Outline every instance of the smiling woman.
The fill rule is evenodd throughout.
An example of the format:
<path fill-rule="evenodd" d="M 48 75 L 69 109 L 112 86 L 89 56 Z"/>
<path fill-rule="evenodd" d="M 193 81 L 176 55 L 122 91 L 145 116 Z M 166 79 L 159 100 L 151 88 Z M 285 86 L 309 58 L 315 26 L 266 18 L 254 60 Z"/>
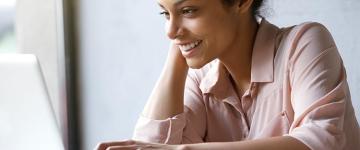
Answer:
<path fill-rule="evenodd" d="M 133 140 L 125 141 L 100 143 L 96 149 L 100 150 L 127 149 L 248 149 L 256 150 L 265 149 L 285 149 L 294 150 L 317 149 L 331 150 L 348 149 L 360 149 L 359 136 L 359 126 L 356 120 L 346 79 L 346 73 L 343 63 L 331 34 L 324 26 L 318 23 L 309 22 L 286 28 L 280 28 L 270 23 L 258 13 L 263 1 L 251 0 L 157 0 L 163 10 L 161 14 L 165 15 L 167 36 L 171 41 L 167 59 L 161 75 L 136 125 Z"/>

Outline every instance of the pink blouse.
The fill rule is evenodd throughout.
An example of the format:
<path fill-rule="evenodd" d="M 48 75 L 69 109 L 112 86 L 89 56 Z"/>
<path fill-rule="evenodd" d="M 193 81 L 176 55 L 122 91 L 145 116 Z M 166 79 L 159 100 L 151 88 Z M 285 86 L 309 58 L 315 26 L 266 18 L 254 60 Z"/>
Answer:
<path fill-rule="evenodd" d="M 317 150 L 360 150 L 360 129 L 355 116 L 346 79 L 346 74 L 344 66 L 334 41 L 329 32 L 323 25 L 316 23 L 307 23 L 287 28 L 279 28 L 262 19 L 256 38 L 252 56 L 251 83 L 250 87 L 241 98 L 238 97 L 229 78 L 229 73 L 217 59 L 200 69 L 190 69 L 187 78 L 184 96 L 185 112 L 164 120 L 155 120 L 140 116 L 132 139 L 151 142 L 173 144 L 178 144 L 208 142 L 217 142 L 250 140 L 278 136 L 291 136 L 302 142 L 312 149 Z"/>

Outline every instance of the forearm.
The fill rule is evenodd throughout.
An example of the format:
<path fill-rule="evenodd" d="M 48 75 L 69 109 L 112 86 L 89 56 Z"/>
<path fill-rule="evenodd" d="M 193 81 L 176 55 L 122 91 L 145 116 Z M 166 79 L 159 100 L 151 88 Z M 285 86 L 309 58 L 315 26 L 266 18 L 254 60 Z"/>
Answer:
<path fill-rule="evenodd" d="M 210 150 L 229 149 L 250 150 L 248 149 L 255 150 L 309 150 L 309 149 L 306 145 L 294 138 L 289 136 L 280 136 L 282 137 L 277 137 L 261 139 L 257 140 L 239 141 L 233 142 L 219 142 L 207 143 L 191 144 L 183 145 L 181 146 L 183 150 Z"/>
<path fill-rule="evenodd" d="M 185 83 L 188 70 L 188 66 L 183 58 L 179 56 L 179 52 L 177 53 L 170 53 L 163 69 L 162 73 L 155 86 L 143 111 L 143 115 L 150 118 L 160 120 L 168 118 L 183 112 L 183 108 L 184 104 L 183 105 L 184 91 Z"/>

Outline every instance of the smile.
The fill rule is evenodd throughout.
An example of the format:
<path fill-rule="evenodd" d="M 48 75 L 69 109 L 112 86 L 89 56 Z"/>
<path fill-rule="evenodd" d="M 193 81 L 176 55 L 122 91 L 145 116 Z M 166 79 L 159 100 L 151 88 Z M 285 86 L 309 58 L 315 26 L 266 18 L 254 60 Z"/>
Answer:
<path fill-rule="evenodd" d="M 196 47 L 201 43 L 201 40 L 199 40 L 191 43 L 180 45 L 179 46 L 180 50 L 184 52 L 187 52 Z"/>

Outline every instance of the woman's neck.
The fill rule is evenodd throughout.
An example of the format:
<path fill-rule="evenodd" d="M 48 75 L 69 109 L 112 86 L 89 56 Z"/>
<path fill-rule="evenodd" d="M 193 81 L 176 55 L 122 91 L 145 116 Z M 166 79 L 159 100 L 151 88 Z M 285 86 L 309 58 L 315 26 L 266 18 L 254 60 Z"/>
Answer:
<path fill-rule="evenodd" d="M 230 74 L 239 97 L 240 98 L 249 87 L 251 78 L 251 67 L 252 53 L 255 40 L 258 28 L 258 24 L 255 18 L 250 15 L 248 15 L 252 17 L 245 17 L 248 19 L 242 21 L 238 31 L 238 35 L 234 42 L 232 47 L 228 50 L 226 54 L 219 58 Z"/>

